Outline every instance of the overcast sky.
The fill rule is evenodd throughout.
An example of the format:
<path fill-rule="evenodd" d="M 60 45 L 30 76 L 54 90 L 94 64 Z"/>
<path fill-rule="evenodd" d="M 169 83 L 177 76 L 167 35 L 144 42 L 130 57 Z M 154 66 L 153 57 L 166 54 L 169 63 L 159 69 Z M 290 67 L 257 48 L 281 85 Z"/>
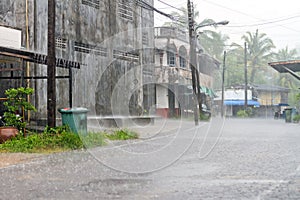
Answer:
<path fill-rule="evenodd" d="M 271 38 L 278 49 L 284 48 L 288 45 L 289 49 L 296 48 L 300 48 L 300 10 L 299 1 L 295 0 L 276 1 L 274 0 L 194 0 L 193 2 L 195 6 L 195 9 L 199 11 L 199 19 L 196 20 L 200 22 L 207 17 L 216 21 L 216 22 L 226 20 L 231 22 L 226 26 L 219 27 L 217 30 L 222 32 L 230 37 L 230 42 L 244 43 L 240 39 L 242 35 L 248 31 L 253 32 L 254 33 L 257 28 L 261 33 L 266 33 L 269 38 Z M 179 11 L 171 7 L 172 6 L 179 8 L 182 7 L 187 7 L 187 0 L 154 0 L 154 7 L 166 13 L 171 13 L 171 11 Z M 155 16 L 155 26 L 161 26 L 165 21 L 169 21 L 168 18 L 156 13 Z"/>

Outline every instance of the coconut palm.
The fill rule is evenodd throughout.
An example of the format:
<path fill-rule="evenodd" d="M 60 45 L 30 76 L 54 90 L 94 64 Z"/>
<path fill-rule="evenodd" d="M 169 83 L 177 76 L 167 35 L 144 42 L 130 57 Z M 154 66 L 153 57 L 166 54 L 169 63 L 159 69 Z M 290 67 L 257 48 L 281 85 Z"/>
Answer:
<path fill-rule="evenodd" d="M 223 35 L 221 32 L 217 32 L 209 30 L 204 30 L 200 35 L 198 38 L 200 43 L 206 51 L 209 54 L 215 58 L 219 60 L 222 60 L 222 57 L 224 50 L 225 45 L 229 38 L 227 35 Z"/>
<path fill-rule="evenodd" d="M 269 39 L 265 33 L 259 33 L 257 29 L 256 32 L 252 33 L 248 31 L 245 35 L 242 36 L 242 38 L 247 44 L 248 51 L 248 55 L 247 55 L 249 67 L 250 75 L 250 80 L 249 78 L 250 83 L 253 83 L 256 75 L 258 71 L 264 71 L 268 69 L 266 66 L 269 61 L 274 54 L 272 50 L 276 47 L 275 46 L 270 38 Z"/>
<path fill-rule="evenodd" d="M 284 61 L 297 59 L 297 50 L 295 49 L 291 49 L 290 51 L 287 45 L 285 48 L 279 50 L 277 54 L 276 55 L 277 60 L 280 61 Z"/>

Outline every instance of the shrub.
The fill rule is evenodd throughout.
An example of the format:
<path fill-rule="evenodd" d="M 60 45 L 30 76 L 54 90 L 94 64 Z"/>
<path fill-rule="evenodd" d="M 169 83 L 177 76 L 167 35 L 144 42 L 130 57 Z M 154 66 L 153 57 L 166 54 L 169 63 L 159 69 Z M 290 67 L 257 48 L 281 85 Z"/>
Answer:
<path fill-rule="evenodd" d="M 294 116 L 293 120 L 296 124 L 297 123 L 300 121 L 300 114 L 298 114 Z"/>
<path fill-rule="evenodd" d="M 246 110 L 240 110 L 237 112 L 237 116 L 243 118 L 249 117 L 249 115 Z"/>
<path fill-rule="evenodd" d="M 25 129 L 26 125 L 26 124 L 20 115 L 17 115 L 17 113 L 22 113 L 22 110 L 27 111 L 36 111 L 35 107 L 29 102 L 27 102 L 26 97 L 28 95 L 32 95 L 34 91 L 32 88 L 25 88 L 22 87 L 18 88 L 12 88 L 5 91 L 5 96 L 6 94 L 7 100 L 2 104 L 5 106 L 6 110 L 4 114 L 5 124 L 7 126 L 13 126 L 17 128 L 21 131 Z"/>

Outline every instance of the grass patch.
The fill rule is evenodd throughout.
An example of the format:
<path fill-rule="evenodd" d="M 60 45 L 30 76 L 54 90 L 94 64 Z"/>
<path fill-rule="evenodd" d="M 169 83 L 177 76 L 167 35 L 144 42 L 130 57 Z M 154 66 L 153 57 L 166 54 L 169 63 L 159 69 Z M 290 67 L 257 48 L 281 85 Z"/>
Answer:
<path fill-rule="evenodd" d="M 103 132 L 90 132 L 86 135 L 81 136 L 81 138 L 83 142 L 85 148 L 91 148 L 95 147 L 102 146 L 106 145 L 105 138 L 106 140 L 105 133 Z"/>
<path fill-rule="evenodd" d="M 80 149 L 84 147 L 82 142 L 79 136 L 74 134 L 70 132 L 61 132 L 63 133 L 53 135 L 53 134 L 42 133 L 40 134 L 33 134 L 26 137 L 20 136 L 15 137 L 15 138 L 0 145 L 0 152 L 13 152 L 36 153 L 46 153 L 66 151 L 71 150 Z"/>
<path fill-rule="evenodd" d="M 105 133 L 105 137 L 111 140 L 125 140 L 134 139 L 138 139 L 138 134 L 130 130 L 126 129 L 119 129 L 115 130 L 111 133 Z"/>
<path fill-rule="evenodd" d="M 14 152 L 33 153 L 50 153 L 67 151 L 80 149 L 84 149 L 96 147 L 105 145 L 105 139 L 114 140 L 123 140 L 136 139 L 138 138 L 138 134 L 134 132 L 127 129 L 121 129 L 115 130 L 110 133 L 100 132 L 90 132 L 85 135 L 80 135 L 72 133 L 68 126 L 60 126 L 59 127 L 51 128 L 46 127 L 43 133 L 28 133 L 27 138 L 20 135 L 0 145 L 0 153 Z"/>

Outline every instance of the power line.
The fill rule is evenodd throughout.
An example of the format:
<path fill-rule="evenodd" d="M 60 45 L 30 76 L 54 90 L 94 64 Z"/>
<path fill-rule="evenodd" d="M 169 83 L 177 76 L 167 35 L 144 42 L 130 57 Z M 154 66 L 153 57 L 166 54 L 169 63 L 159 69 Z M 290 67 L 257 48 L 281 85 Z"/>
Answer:
<path fill-rule="evenodd" d="M 165 13 L 164 12 L 157 9 L 153 7 L 153 6 L 142 0 L 136 0 L 136 3 L 143 7 L 143 8 L 153 10 L 155 12 L 159 13 L 159 14 L 167 17 L 171 19 L 172 20 L 174 20 L 174 17 L 172 15 Z"/>
<path fill-rule="evenodd" d="M 182 10 L 178 8 L 167 3 L 160 0 L 156 0 L 170 7 L 182 12 Z"/>
<path fill-rule="evenodd" d="M 247 27 L 258 26 L 270 24 L 276 23 L 289 20 L 291 19 L 298 18 L 300 17 L 300 15 L 296 15 L 298 16 L 289 17 L 284 19 L 272 21 L 260 23 L 253 24 L 243 25 L 227 26 L 230 27 Z"/>
<path fill-rule="evenodd" d="M 218 4 L 214 2 L 207 0 L 201 0 L 203 1 L 210 4 L 214 5 L 218 7 L 220 7 L 224 9 L 225 9 L 238 13 L 242 15 L 256 19 L 263 21 L 265 21 L 265 20 L 251 15 L 240 11 L 238 10 L 233 9 L 220 4 Z M 287 27 L 283 25 L 278 25 L 286 29 L 298 32 L 298 31 L 292 28 Z"/>

